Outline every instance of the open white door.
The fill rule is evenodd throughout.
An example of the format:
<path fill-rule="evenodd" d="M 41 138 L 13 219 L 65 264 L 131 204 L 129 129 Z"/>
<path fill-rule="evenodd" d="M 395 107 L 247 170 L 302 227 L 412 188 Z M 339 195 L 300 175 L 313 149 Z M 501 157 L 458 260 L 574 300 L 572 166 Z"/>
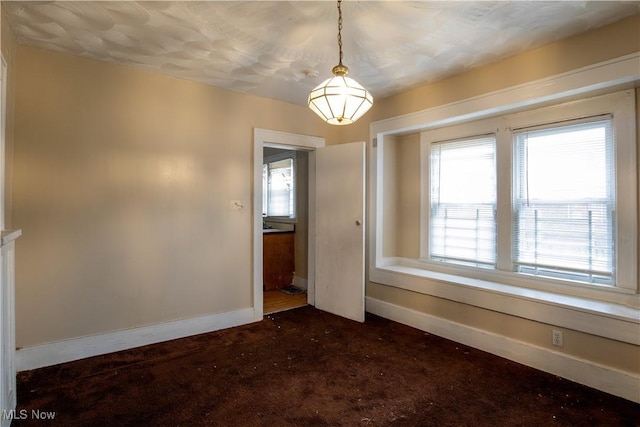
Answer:
<path fill-rule="evenodd" d="M 316 308 L 350 319 L 364 322 L 365 231 L 365 142 L 357 142 L 323 147 L 316 149 L 316 215 L 315 252 L 316 258 L 315 273 L 315 304 Z"/>

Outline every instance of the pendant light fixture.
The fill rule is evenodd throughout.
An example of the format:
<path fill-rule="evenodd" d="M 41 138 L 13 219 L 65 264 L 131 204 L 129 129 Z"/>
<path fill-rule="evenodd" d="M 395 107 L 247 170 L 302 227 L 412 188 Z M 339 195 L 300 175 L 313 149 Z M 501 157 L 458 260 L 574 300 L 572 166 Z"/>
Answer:
<path fill-rule="evenodd" d="M 338 30 L 339 64 L 332 68 L 334 76 L 326 80 L 310 92 L 308 99 L 308 107 L 329 124 L 338 125 L 345 125 L 353 123 L 369 110 L 373 103 L 373 98 L 369 92 L 353 79 L 346 77 L 349 69 L 341 63 L 343 58 L 341 33 L 342 27 L 342 19 L 341 0 L 337 0 L 338 12 Z"/>

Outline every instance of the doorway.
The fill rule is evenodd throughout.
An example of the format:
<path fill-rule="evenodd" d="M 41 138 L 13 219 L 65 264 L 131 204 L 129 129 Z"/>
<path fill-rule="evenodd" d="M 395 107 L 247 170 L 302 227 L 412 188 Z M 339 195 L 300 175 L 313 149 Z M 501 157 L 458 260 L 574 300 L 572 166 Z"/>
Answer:
<path fill-rule="evenodd" d="M 309 161 L 308 150 L 285 148 L 278 148 L 266 146 L 263 150 L 262 199 L 263 235 L 263 311 L 265 315 L 300 307 L 307 305 L 308 237 Z"/>
<path fill-rule="evenodd" d="M 254 263 L 254 282 L 253 297 L 254 319 L 261 320 L 265 313 L 284 310 L 290 304 L 302 305 L 307 304 L 314 305 L 315 249 L 315 233 L 309 232 L 315 228 L 315 149 L 325 145 L 324 138 L 292 134 L 262 129 L 254 129 Z M 264 198 L 263 183 L 263 166 L 267 157 L 273 156 L 276 161 L 284 152 L 296 152 L 296 158 L 306 170 L 305 183 L 299 183 L 295 194 L 300 198 L 306 198 L 306 203 L 296 203 L 299 212 L 295 221 L 298 247 L 294 244 L 296 269 L 292 281 L 297 287 L 305 289 L 307 293 L 295 295 L 295 298 L 287 298 L 283 292 L 278 291 L 265 311 L 264 269 L 263 262 L 264 258 L 263 211 Z M 271 300 L 272 295 L 266 297 Z M 300 188 L 302 184 L 306 188 Z"/>
<path fill-rule="evenodd" d="M 356 142 L 326 146 L 323 138 L 259 129 L 254 129 L 253 237 L 253 303 L 254 321 L 263 320 L 263 219 L 262 215 L 263 191 L 263 159 L 265 147 L 304 151 L 308 153 L 308 229 L 305 233 L 307 237 L 307 302 L 319 309 L 360 322 L 364 321 L 365 241 L 365 223 L 366 151 L 364 142 Z"/>

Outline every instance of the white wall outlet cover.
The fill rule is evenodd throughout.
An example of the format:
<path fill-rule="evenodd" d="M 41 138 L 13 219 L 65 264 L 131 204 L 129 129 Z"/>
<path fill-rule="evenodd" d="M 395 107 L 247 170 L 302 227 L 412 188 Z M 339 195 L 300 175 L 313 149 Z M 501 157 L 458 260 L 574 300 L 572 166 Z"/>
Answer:
<path fill-rule="evenodd" d="M 563 335 L 562 331 L 556 330 L 552 330 L 552 345 L 562 347 L 563 345 Z"/>

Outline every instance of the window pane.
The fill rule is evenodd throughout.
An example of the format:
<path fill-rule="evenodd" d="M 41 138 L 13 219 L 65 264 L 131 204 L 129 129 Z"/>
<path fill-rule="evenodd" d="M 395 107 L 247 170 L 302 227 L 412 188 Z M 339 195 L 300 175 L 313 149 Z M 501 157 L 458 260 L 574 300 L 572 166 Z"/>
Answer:
<path fill-rule="evenodd" d="M 264 164 L 263 167 L 262 187 L 263 191 L 262 196 L 262 216 L 267 216 L 268 196 L 269 169 L 267 164 Z"/>
<path fill-rule="evenodd" d="M 524 130 L 515 133 L 515 182 L 514 202 L 515 224 L 515 251 L 514 258 L 518 271 L 532 274 L 598 283 L 612 283 L 614 260 L 613 216 L 615 203 L 614 187 L 613 143 L 610 119 L 600 119 L 592 122 L 561 126 L 540 130 Z"/>
<path fill-rule="evenodd" d="M 496 256 L 496 233 L 495 216 L 496 196 L 495 151 L 495 137 L 491 135 L 433 144 L 431 150 L 431 184 L 430 255 L 431 259 L 479 266 L 494 267 Z"/>
<path fill-rule="evenodd" d="M 268 216 L 286 216 L 290 217 L 294 216 L 294 200 L 293 169 L 293 159 L 286 159 L 269 164 L 268 190 L 267 213 Z"/>

